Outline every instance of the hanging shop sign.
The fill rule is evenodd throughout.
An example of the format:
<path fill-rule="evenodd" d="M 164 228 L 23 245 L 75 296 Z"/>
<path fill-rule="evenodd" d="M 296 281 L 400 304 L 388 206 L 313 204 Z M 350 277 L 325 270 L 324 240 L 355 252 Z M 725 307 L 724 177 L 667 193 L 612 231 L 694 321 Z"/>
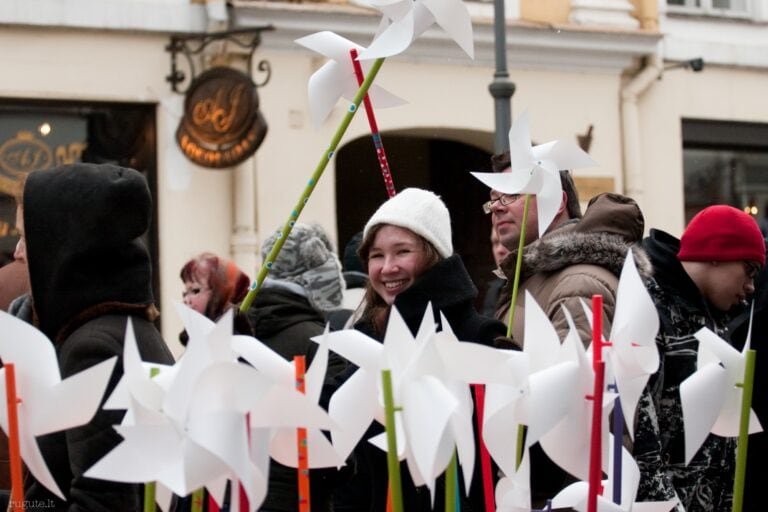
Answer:
<path fill-rule="evenodd" d="M 218 169 L 232 167 L 247 159 L 254 154 L 263 141 L 267 131 L 267 125 L 258 108 L 259 104 L 256 86 L 249 76 L 232 68 L 216 67 L 204 72 L 193 81 L 186 95 L 184 113 L 176 134 L 176 139 L 182 151 L 187 158 L 201 166 Z"/>

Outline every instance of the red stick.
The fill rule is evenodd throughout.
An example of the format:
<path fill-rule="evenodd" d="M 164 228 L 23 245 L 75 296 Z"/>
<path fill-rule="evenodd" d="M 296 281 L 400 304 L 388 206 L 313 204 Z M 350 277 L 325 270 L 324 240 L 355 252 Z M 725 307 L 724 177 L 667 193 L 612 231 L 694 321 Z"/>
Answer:
<path fill-rule="evenodd" d="M 369 123 L 371 133 L 385 186 L 389 198 L 393 197 L 396 193 L 383 144 L 377 124 L 371 101 L 367 92 L 363 99 L 364 105 Z M 353 48 L 350 52 L 354 70 L 359 85 L 362 85 L 365 78 L 360 64 L 357 58 L 357 51 Z"/>
<path fill-rule="evenodd" d="M 15 372 L 15 367 L 13 363 L 6 363 L 5 368 L 6 391 L 7 405 L 7 413 L 9 430 L 8 434 L 11 482 L 11 494 L 9 510 L 13 512 L 24 512 L 24 497 L 22 471 L 22 465 L 20 453 L 19 437 L 18 414 L 17 408 L 20 401 L 17 397 L 16 391 Z"/>
<path fill-rule="evenodd" d="M 492 512 L 496 511 L 495 504 L 490 455 L 486 446 L 482 435 L 483 429 L 485 386 L 480 384 L 473 384 L 473 388 L 475 396 L 477 415 L 477 427 L 482 477 L 485 508 L 486 512 Z"/>
<path fill-rule="evenodd" d="M 593 368 L 595 375 L 594 388 L 592 397 L 593 403 L 590 454 L 588 505 L 588 512 L 597 512 L 597 496 L 602 493 L 602 453 L 601 449 L 602 403 L 603 399 L 605 364 L 602 359 L 602 315 L 603 297 L 595 294 L 592 299 L 593 325 L 592 347 L 593 351 Z"/>
<path fill-rule="evenodd" d="M 298 496 L 299 512 L 310 512 L 310 487 L 308 461 L 308 453 L 307 432 L 306 428 L 297 428 L 297 435 L 298 461 Z M 305 393 L 305 356 L 294 356 L 295 374 L 295 385 L 297 390 L 302 393 Z"/>

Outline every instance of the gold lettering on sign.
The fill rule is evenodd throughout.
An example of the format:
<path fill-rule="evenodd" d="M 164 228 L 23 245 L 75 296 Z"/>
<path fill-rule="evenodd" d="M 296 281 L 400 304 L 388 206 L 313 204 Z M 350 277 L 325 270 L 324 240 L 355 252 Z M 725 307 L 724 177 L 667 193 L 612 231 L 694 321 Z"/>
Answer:
<path fill-rule="evenodd" d="M 36 139 L 31 132 L 25 131 L 20 131 L 15 138 L 9 139 L 0 146 L 0 169 L 16 176 L 38 169 L 48 169 L 53 163 L 53 156 L 50 148 L 42 141 Z"/>
<path fill-rule="evenodd" d="M 201 127 L 207 123 L 209 123 L 217 133 L 226 133 L 230 131 L 237 113 L 245 91 L 244 85 L 240 84 L 230 90 L 228 95 L 226 90 L 222 87 L 218 88 L 214 96 L 199 101 L 194 105 L 192 118 L 195 125 Z"/>
<path fill-rule="evenodd" d="M 55 152 L 56 164 L 58 165 L 71 164 L 80 161 L 83 153 L 87 145 L 86 143 L 74 142 L 76 143 L 71 143 L 66 146 L 63 145 L 56 147 Z"/>

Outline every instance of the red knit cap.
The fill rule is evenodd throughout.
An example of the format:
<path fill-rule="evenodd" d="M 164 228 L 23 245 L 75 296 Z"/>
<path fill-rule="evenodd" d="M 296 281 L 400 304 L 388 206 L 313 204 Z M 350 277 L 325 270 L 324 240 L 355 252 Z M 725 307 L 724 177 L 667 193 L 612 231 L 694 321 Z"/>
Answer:
<path fill-rule="evenodd" d="M 681 238 L 680 250 L 677 256 L 680 261 L 736 261 L 741 260 L 757 262 L 764 266 L 766 257 L 766 242 L 754 218 L 739 209 L 726 205 L 715 205 L 704 209 L 697 214 L 688 225 Z"/>

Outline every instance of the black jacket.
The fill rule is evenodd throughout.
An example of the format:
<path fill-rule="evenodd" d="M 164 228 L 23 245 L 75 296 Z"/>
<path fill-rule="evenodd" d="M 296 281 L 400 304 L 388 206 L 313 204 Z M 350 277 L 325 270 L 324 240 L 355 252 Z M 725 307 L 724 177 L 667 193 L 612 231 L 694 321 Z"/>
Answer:
<path fill-rule="evenodd" d="M 288 290 L 274 287 L 269 287 L 261 289 L 247 313 L 248 319 L 253 329 L 254 336 L 287 360 L 292 361 L 294 356 L 301 355 L 306 356 L 306 365 L 309 366 L 317 350 L 317 344 L 309 339 L 322 334 L 325 328 L 324 316 L 312 307 L 306 298 Z M 268 493 L 261 509 L 279 512 L 292 512 L 298 510 L 297 498 L 298 494 L 297 469 L 284 466 L 273 460 L 270 464 Z M 335 468 L 315 469 L 310 471 L 310 490 L 312 510 L 319 512 L 328 512 L 332 511 L 331 494 L 340 476 Z M 326 378 L 331 379 L 346 367 L 346 361 L 332 351 L 329 355 Z"/>
<path fill-rule="evenodd" d="M 32 297 L 40 329 L 54 342 L 62 379 L 114 356 L 119 356 L 101 403 L 109 396 L 122 375 L 123 344 L 127 319 L 132 317 L 141 356 L 146 361 L 172 364 L 173 358 L 150 319 L 154 310 L 151 286 L 151 268 L 149 255 L 141 239 L 148 229 L 151 209 L 151 197 L 145 179 L 136 171 L 108 165 L 76 164 L 49 171 L 39 171 L 29 174 L 24 191 L 24 223 Z M 142 507 L 142 486 L 112 483 L 83 477 L 83 473 L 122 441 L 112 426 L 121 422 L 123 412 L 98 410 L 89 424 L 37 438 L 42 455 L 66 498 L 66 503 L 56 498 L 30 476 L 25 480 L 25 499 L 47 511 L 140 511 Z"/>
<path fill-rule="evenodd" d="M 680 240 L 662 231 L 651 230 L 650 236 L 644 240 L 643 245 L 653 265 L 654 273 L 649 289 L 659 315 L 660 327 L 656 338 L 660 359 L 659 369 L 649 380 L 638 405 L 633 453 L 642 472 L 637 501 L 661 501 L 678 497 L 687 512 L 730 510 L 735 466 L 735 439 L 709 435 L 690 463 L 686 466 L 684 452 L 684 428 L 679 390 L 680 384 L 697 369 L 698 340 L 693 335 L 704 326 L 723 336 L 728 316 L 710 307 L 677 258 Z"/>
<path fill-rule="evenodd" d="M 457 338 L 462 341 L 475 342 L 491 346 L 496 337 L 504 336 L 506 332 L 504 324 L 494 319 L 482 316 L 475 309 L 474 304 L 477 292 L 459 256 L 455 255 L 439 262 L 416 279 L 413 285 L 398 295 L 393 303 L 413 334 L 417 332 L 427 306 L 430 301 L 435 308 L 435 321 L 440 325 L 439 311 L 444 314 Z M 359 511 L 383 512 L 386 507 L 388 473 L 385 453 L 372 445 L 366 440 L 384 430 L 380 425 L 374 424 L 354 450 L 355 476 L 347 486 L 339 491 L 334 500 L 336 512 Z M 401 467 L 404 506 L 410 511 L 431 511 L 430 493 L 426 486 L 416 487 L 411 479 L 405 461 Z M 462 510 L 467 512 L 483 510 L 482 481 L 478 448 L 476 444 L 476 465 L 469 499 L 465 498 L 464 490 L 460 489 Z M 444 506 L 444 485 L 442 476 L 437 482 L 434 510 L 442 510 Z M 372 325 L 358 324 L 355 328 L 381 341 L 383 337 L 376 335 Z M 348 376 L 355 370 L 351 368 L 344 373 Z"/>

